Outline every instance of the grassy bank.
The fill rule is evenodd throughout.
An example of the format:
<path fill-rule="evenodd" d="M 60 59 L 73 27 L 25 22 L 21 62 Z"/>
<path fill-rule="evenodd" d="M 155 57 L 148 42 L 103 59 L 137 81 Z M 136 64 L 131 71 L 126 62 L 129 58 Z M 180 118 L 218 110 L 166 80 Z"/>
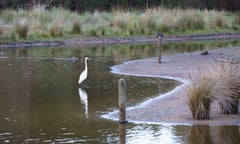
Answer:
<path fill-rule="evenodd" d="M 168 9 L 158 8 L 142 12 L 136 11 L 130 11 L 124 12 L 120 11 L 106 12 L 100 12 L 96 11 L 92 13 L 87 12 L 82 14 L 73 13 L 67 10 L 60 8 L 55 8 L 47 10 L 42 7 L 37 7 L 31 10 L 20 10 L 16 11 L 12 10 L 4 10 L 0 12 L 0 42 L 7 41 L 32 40 L 46 40 L 76 37 L 89 37 L 102 36 L 115 37 L 147 35 L 152 35 L 157 33 L 157 31 L 161 31 L 167 34 L 180 34 L 204 33 L 217 32 L 225 32 L 240 31 L 240 14 L 221 11 L 195 10 L 189 9 L 185 10 L 179 9 Z"/>

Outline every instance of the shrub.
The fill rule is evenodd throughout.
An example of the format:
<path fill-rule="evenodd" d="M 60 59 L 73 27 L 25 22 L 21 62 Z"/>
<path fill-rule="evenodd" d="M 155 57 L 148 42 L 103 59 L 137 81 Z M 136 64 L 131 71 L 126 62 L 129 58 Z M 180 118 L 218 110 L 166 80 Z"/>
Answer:
<path fill-rule="evenodd" d="M 19 38 L 26 39 L 27 37 L 28 31 L 29 33 L 30 25 L 26 18 L 22 18 L 22 19 L 17 20 L 15 27 L 16 27 L 16 31 L 19 37 Z"/>

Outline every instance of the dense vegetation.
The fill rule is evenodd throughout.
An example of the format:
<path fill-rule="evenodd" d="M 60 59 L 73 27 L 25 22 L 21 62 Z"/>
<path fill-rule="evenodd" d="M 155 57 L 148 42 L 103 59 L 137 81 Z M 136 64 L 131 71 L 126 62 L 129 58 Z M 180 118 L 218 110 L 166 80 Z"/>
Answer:
<path fill-rule="evenodd" d="M 149 35 L 156 34 L 158 30 L 168 34 L 201 33 L 235 31 L 240 29 L 240 13 L 227 11 L 219 11 L 215 9 L 237 10 L 240 3 L 240 0 L 233 0 L 226 2 L 226 0 L 210 0 L 206 1 L 198 0 L 131 0 L 101 0 L 97 1 L 89 0 L 15 0 L 2 0 L 0 3 L 0 27 L 0 35 L 1 41 L 12 41 L 26 39 L 30 40 L 41 39 L 74 37 L 105 36 L 115 36 L 119 37 L 124 36 L 130 36 Z M 199 8 L 195 10 L 191 8 L 185 8 L 185 6 Z"/>
<path fill-rule="evenodd" d="M 232 12 L 210 10 L 174 9 L 157 8 L 144 11 L 124 11 L 118 10 L 110 12 L 103 12 L 95 11 L 92 13 L 87 12 L 79 14 L 62 8 L 56 8 L 46 9 L 42 5 L 29 10 L 20 9 L 18 10 L 7 9 L 0 12 L 0 35 L 1 41 L 9 41 L 23 39 L 38 39 L 42 38 L 46 39 L 64 37 L 62 38 L 71 37 L 108 36 L 112 37 L 148 35 L 154 35 L 160 30 L 166 34 L 175 34 L 180 33 L 182 34 L 195 33 L 226 32 L 240 30 L 240 15 Z"/>
<path fill-rule="evenodd" d="M 115 8 L 124 10 L 135 9 L 145 9 L 159 7 L 159 6 L 167 8 L 188 8 L 207 9 L 226 10 L 231 11 L 235 11 L 239 10 L 240 6 L 240 1 L 238 0 L 1 0 L 0 3 L 0 9 L 7 8 L 31 8 L 31 6 L 38 4 L 44 4 L 48 7 L 60 7 L 73 10 L 76 11 L 82 12 L 86 11 L 103 10 L 111 10 Z"/>

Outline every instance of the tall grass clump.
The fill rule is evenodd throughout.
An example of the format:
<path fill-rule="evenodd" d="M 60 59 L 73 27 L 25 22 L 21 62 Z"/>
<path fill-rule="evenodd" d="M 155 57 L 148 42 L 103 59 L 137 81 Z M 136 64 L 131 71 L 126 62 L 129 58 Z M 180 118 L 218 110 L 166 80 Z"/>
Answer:
<path fill-rule="evenodd" d="M 0 12 L 0 16 L 4 21 L 5 23 L 9 23 L 13 22 L 14 18 L 14 16 L 16 13 L 17 12 L 11 9 L 6 9 Z"/>
<path fill-rule="evenodd" d="M 234 18 L 234 19 L 232 23 L 233 27 L 235 30 L 239 30 L 240 28 L 240 11 Z"/>
<path fill-rule="evenodd" d="M 80 34 L 82 30 L 82 21 L 79 19 L 75 18 L 73 21 L 72 28 L 72 33 L 76 34 Z"/>
<path fill-rule="evenodd" d="M 16 31 L 20 39 L 26 39 L 27 38 L 27 34 L 28 34 L 30 28 L 30 24 L 26 18 L 22 18 L 18 20 L 17 20 L 15 25 Z"/>
<path fill-rule="evenodd" d="M 52 24 L 50 26 L 50 34 L 52 37 L 63 36 L 64 30 L 64 28 L 62 24 L 62 20 L 58 19 L 54 20 Z"/>
<path fill-rule="evenodd" d="M 240 68 L 239 64 L 234 64 L 227 62 L 222 62 L 220 63 L 211 63 L 205 66 L 201 69 L 191 74 L 190 77 L 191 84 L 187 88 L 186 90 L 188 98 L 188 104 L 190 109 L 192 113 L 193 118 L 198 120 L 209 119 L 210 106 L 212 101 L 217 101 L 221 110 L 221 113 L 226 114 L 237 114 L 239 109 L 240 89 Z"/>
<path fill-rule="evenodd" d="M 215 89 L 213 94 L 213 98 L 217 100 L 221 109 L 221 112 L 224 114 L 237 114 L 238 112 L 239 105 L 240 91 L 240 68 L 238 64 L 232 64 L 225 62 L 216 65 L 215 68 L 217 74 L 218 72 L 218 75 L 216 77 L 216 84 Z"/>
<path fill-rule="evenodd" d="M 4 31 L 4 23 L 0 18 L 0 36 L 3 35 Z"/>
<path fill-rule="evenodd" d="M 199 30 L 204 29 L 205 24 L 204 17 L 201 15 L 197 13 L 185 11 L 184 12 L 180 12 L 177 17 L 176 25 L 176 29 L 180 31 L 195 30 Z"/>
<path fill-rule="evenodd" d="M 156 32 L 158 26 L 157 21 L 158 23 L 158 18 L 157 20 L 155 16 L 150 13 L 145 13 L 143 14 L 139 17 L 138 24 L 142 32 L 144 32 L 144 31 L 148 33 L 149 34 L 153 33 L 151 32 Z"/>
<path fill-rule="evenodd" d="M 224 11 L 218 11 L 214 10 L 206 11 L 205 9 L 205 16 L 207 16 L 208 22 L 208 27 L 211 29 L 215 29 L 224 28 L 226 27 L 228 22 L 225 20 L 231 21 L 228 19 L 226 19 L 226 15 Z"/>
<path fill-rule="evenodd" d="M 117 16 L 113 18 L 112 24 L 113 26 L 122 30 L 126 30 L 128 26 L 128 21 L 129 23 L 128 17 L 121 16 Z"/>
<path fill-rule="evenodd" d="M 219 27 L 220 28 L 226 28 L 227 26 L 227 21 L 222 15 L 218 14 L 217 14 L 215 18 L 215 26 Z"/>
<path fill-rule="evenodd" d="M 160 31 L 165 32 L 174 32 L 175 30 L 175 24 L 173 23 L 175 23 L 174 19 L 170 16 L 164 16 L 161 20 L 159 27 Z"/>
<path fill-rule="evenodd" d="M 198 73 L 200 74 L 195 74 L 191 76 L 191 84 L 187 87 L 188 105 L 191 111 L 193 119 L 200 120 L 209 119 L 210 112 L 211 98 L 212 92 L 212 88 L 214 84 L 213 80 L 210 78 L 204 73 Z"/>

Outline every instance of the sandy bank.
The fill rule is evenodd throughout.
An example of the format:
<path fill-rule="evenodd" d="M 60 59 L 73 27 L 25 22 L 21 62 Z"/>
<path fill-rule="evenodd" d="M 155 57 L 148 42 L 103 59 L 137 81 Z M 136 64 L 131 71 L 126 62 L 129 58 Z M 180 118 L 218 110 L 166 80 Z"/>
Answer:
<path fill-rule="evenodd" d="M 114 72 L 120 74 L 150 76 L 156 77 L 166 76 L 168 77 L 182 79 L 183 85 L 168 93 L 164 97 L 160 96 L 154 99 L 135 107 L 129 108 L 127 111 L 127 120 L 134 122 L 160 123 L 183 124 L 198 124 L 221 125 L 240 125 L 240 114 L 236 115 L 225 115 L 221 114 L 217 103 L 212 103 L 211 108 L 210 120 L 204 120 L 198 121 L 192 119 L 191 113 L 187 105 L 186 96 L 185 92 L 183 89 L 184 85 L 186 85 L 188 73 L 192 71 L 197 70 L 206 63 L 214 62 L 218 58 L 222 57 L 239 58 L 240 56 L 240 48 L 222 48 L 218 49 L 209 51 L 209 55 L 200 55 L 200 52 L 186 53 L 164 56 L 162 57 L 163 63 L 157 63 L 157 58 L 151 58 L 132 61 L 119 65 L 113 67 Z M 117 111 L 104 116 L 109 118 L 118 119 Z"/>

